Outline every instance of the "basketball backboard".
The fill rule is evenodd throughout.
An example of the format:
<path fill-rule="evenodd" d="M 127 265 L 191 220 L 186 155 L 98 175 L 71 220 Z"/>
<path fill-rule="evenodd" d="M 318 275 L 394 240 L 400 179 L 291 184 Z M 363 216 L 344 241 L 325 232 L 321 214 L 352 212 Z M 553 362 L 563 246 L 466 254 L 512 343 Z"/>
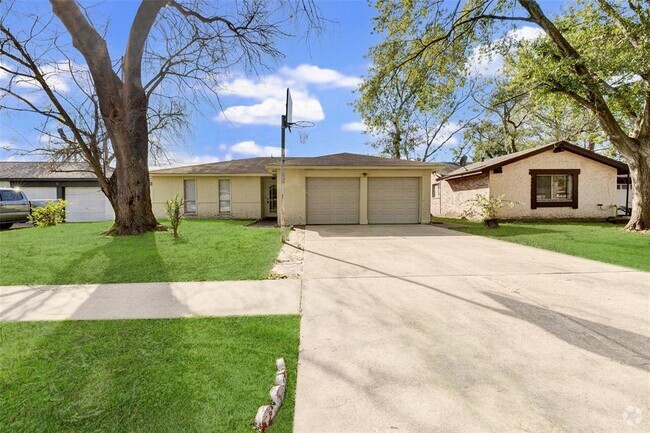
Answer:
<path fill-rule="evenodd" d="M 292 114 L 293 104 L 291 95 L 290 90 L 291 89 L 287 88 L 286 97 L 286 121 L 287 125 L 291 125 L 292 121 Z"/>

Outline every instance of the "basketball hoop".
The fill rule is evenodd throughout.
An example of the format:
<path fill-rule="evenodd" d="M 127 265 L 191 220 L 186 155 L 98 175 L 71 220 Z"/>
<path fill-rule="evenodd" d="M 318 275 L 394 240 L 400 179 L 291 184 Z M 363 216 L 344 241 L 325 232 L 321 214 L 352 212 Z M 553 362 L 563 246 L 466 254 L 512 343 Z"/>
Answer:
<path fill-rule="evenodd" d="M 298 121 L 294 122 L 292 126 L 296 129 L 298 129 L 299 139 L 300 143 L 303 144 L 307 143 L 309 136 L 307 129 L 315 126 L 314 122 L 306 121 Z"/>
<path fill-rule="evenodd" d="M 287 88 L 286 97 L 285 114 L 281 116 L 281 158 L 280 181 L 280 210 L 279 214 L 280 226 L 281 240 L 284 244 L 285 240 L 285 211 L 284 207 L 285 199 L 285 161 L 286 157 L 285 148 L 285 130 L 288 129 L 290 133 L 292 126 L 299 130 L 300 142 L 304 144 L 308 139 L 308 134 L 305 129 L 313 127 L 315 123 L 308 121 L 301 121 L 293 122 L 293 103 L 289 87 Z"/>

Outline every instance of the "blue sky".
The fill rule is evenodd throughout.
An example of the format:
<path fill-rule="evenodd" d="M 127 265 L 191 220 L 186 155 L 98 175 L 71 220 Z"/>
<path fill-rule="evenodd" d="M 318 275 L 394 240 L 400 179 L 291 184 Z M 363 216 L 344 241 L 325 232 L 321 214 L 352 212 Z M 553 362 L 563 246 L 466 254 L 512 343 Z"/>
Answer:
<path fill-rule="evenodd" d="M 280 129 L 279 125 L 284 103 L 284 89 L 289 85 L 294 97 L 294 120 L 310 120 L 316 125 L 308 130 L 309 137 L 307 143 L 301 143 L 297 131 L 287 135 L 288 154 L 294 156 L 308 156 L 342 152 L 377 154 L 376 150 L 367 145 L 369 138 L 363 134 L 359 118 L 350 105 L 355 97 L 353 91 L 368 68 L 368 62 L 364 57 L 370 47 L 380 39 L 372 33 L 374 9 L 365 1 L 340 1 L 322 1 L 318 3 L 324 16 L 333 22 L 327 24 L 323 34 L 306 42 L 303 38 L 290 38 L 279 42 L 279 48 L 285 57 L 269 65 L 269 70 L 247 75 L 235 70 L 226 81 L 221 97 L 222 112 L 207 104 L 191 114 L 191 132 L 169 145 L 175 164 L 189 164 L 266 155 L 279 156 Z M 3 113 L 0 116 L 0 160 L 22 158 L 16 155 L 16 148 L 23 149 L 38 144 L 40 133 L 34 129 L 40 125 L 38 117 Z M 90 14 L 98 22 L 110 16 L 111 22 L 107 36 L 110 50 L 114 58 L 123 52 L 129 28 L 138 5 L 138 0 L 109 0 L 91 9 Z M 40 14 L 51 14 L 48 4 L 42 1 L 24 2 Z M 440 160 L 449 159 L 450 152 L 446 149 L 436 158 Z M 479 70 L 494 68 L 494 61 L 488 65 L 479 65 Z"/>

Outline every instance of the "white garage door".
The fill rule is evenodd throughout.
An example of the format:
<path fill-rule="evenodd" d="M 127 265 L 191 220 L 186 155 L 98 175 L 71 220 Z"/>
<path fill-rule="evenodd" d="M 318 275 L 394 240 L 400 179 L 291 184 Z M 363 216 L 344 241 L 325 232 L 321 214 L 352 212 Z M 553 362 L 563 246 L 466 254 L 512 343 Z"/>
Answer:
<path fill-rule="evenodd" d="M 307 178 L 307 224 L 359 224 L 359 178 Z"/>
<path fill-rule="evenodd" d="M 369 224 L 398 224 L 419 223 L 419 212 L 420 178 L 368 178 L 368 220 Z"/>
<path fill-rule="evenodd" d="M 20 187 L 21 190 L 25 192 L 29 200 L 57 200 L 57 187 Z"/>
<path fill-rule="evenodd" d="M 80 222 L 103 221 L 113 219 L 113 212 L 109 202 L 105 196 L 98 187 L 65 187 L 65 198 L 67 202 L 66 211 L 66 222 Z"/>

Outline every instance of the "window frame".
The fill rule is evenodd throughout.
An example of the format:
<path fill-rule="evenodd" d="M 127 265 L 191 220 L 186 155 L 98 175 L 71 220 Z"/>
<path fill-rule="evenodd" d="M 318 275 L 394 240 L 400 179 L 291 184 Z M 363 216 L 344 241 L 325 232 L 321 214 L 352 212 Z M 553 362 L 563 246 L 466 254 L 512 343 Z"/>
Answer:
<path fill-rule="evenodd" d="M 230 215 L 232 212 L 232 183 L 230 178 L 220 178 L 218 181 L 218 210 L 220 215 Z M 229 198 L 228 203 L 229 203 L 227 211 L 222 210 L 221 186 L 224 181 L 228 181 L 228 192 Z"/>
<path fill-rule="evenodd" d="M 440 191 L 441 185 L 440 187 L 440 182 L 436 183 L 435 182 L 432 186 L 432 199 L 439 199 L 440 197 Z"/>
<path fill-rule="evenodd" d="M 556 207 L 570 207 L 574 209 L 578 209 L 578 205 L 579 179 L 580 169 L 530 169 L 529 173 L 531 177 L 531 209 L 534 209 L 547 207 L 551 208 Z M 541 175 L 562 175 L 571 176 L 572 190 L 572 200 L 568 201 L 537 201 L 537 177 Z"/>
<path fill-rule="evenodd" d="M 198 213 L 197 187 L 197 182 L 195 178 L 183 178 L 183 198 L 184 204 L 183 202 L 184 213 L 188 215 L 197 215 Z M 188 211 L 187 206 L 188 201 L 186 195 L 187 190 L 186 189 L 186 182 L 190 181 L 194 183 L 194 201 L 190 201 L 194 203 L 194 211 Z"/>

